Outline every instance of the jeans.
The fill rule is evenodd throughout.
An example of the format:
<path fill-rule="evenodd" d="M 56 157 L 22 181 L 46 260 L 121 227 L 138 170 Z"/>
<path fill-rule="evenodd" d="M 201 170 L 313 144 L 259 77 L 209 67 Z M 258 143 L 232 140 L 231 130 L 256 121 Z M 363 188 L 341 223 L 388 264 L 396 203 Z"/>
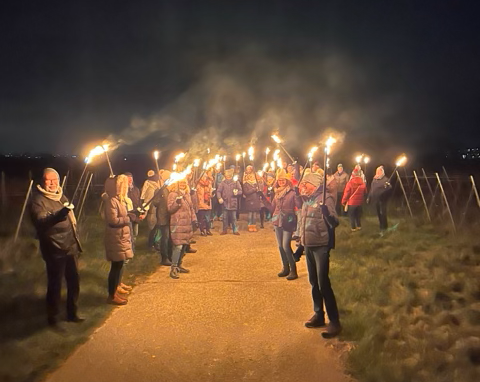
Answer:
<path fill-rule="evenodd" d="M 199 223 L 199 227 L 201 232 L 208 231 L 210 230 L 210 216 L 211 210 L 199 210 L 197 214 L 197 218 Z"/>
<path fill-rule="evenodd" d="M 375 205 L 377 214 L 379 221 L 380 226 L 380 230 L 385 230 L 388 228 L 387 213 L 387 202 L 385 201 L 380 200 L 375 203 Z"/>
<path fill-rule="evenodd" d="M 256 212 L 248 212 L 248 225 L 255 225 L 256 223 Z"/>
<path fill-rule="evenodd" d="M 329 277 L 329 248 L 325 246 L 320 246 L 318 247 L 305 247 L 308 273 L 309 273 L 309 280 L 312 287 L 312 296 L 315 314 L 321 319 L 324 318 L 325 314 L 323 306 L 325 305 L 329 320 L 333 324 L 340 324 L 339 315 L 336 301 Z"/>
<path fill-rule="evenodd" d="M 184 244 L 182 245 L 174 245 L 173 248 L 172 262 L 172 266 L 180 266 L 186 250 L 188 245 Z"/>
<path fill-rule="evenodd" d="M 296 230 L 293 235 L 294 236 L 299 237 L 301 236 L 300 231 L 300 226 L 299 222 L 301 221 L 301 209 L 295 212 L 297 217 L 297 226 Z"/>
<path fill-rule="evenodd" d="M 160 246 L 160 254 L 163 260 L 168 258 L 170 261 L 172 257 L 172 244 L 170 238 L 170 229 L 169 225 L 161 225 L 157 226 L 161 233 Z"/>
<path fill-rule="evenodd" d="M 121 281 L 123 270 L 124 261 L 120 261 L 111 261 L 111 266 L 108 278 L 108 292 L 110 297 L 113 298 L 116 292 L 116 290 Z"/>
<path fill-rule="evenodd" d="M 236 222 L 236 210 L 224 210 L 223 217 L 223 232 L 227 232 L 229 224 L 233 225 L 232 226 L 232 229 L 234 233 L 238 231 L 238 230 Z"/>
<path fill-rule="evenodd" d="M 282 227 L 276 227 L 275 225 L 274 229 L 281 258 L 284 270 L 289 269 L 291 273 L 297 273 L 296 264 L 291 247 L 292 232 L 285 231 Z"/>
<path fill-rule="evenodd" d="M 348 206 L 348 215 L 350 219 L 351 227 L 352 229 L 361 228 L 361 224 L 362 206 Z"/>
<path fill-rule="evenodd" d="M 46 265 L 48 283 L 47 288 L 46 301 L 48 321 L 53 324 L 58 320 L 61 298 L 62 279 L 65 277 L 67 288 L 67 318 L 74 318 L 77 314 L 77 303 L 80 289 L 79 284 L 79 277 L 77 265 L 77 255 L 70 255 L 58 257 L 48 256 L 44 257 Z"/>

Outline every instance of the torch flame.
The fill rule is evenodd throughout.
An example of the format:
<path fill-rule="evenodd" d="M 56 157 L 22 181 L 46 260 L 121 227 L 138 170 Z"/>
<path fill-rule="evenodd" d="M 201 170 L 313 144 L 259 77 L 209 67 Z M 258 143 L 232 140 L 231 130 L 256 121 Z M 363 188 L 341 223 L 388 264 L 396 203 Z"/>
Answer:
<path fill-rule="evenodd" d="M 364 159 L 364 163 L 367 164 L 370 162 L 370 157 L 369 156 L 365 156 Z"/>
<path fill-rule="evenodd" d="M 396 162 L 396 166 L 399 167 L 405 165 L 407 161 L 407 158 L 405 154 L 402 154 L 397 160 Z"/>
<path fill-rule="evenodd" d="M 95 148 L 91 150 L 89 154 L 85 160 L 86 163 L 90 163 L 94 157 L 100 155 L 104 153 L 105 151 L 104 147 L 100 146 L 96 146 Z M 107 147 L 108 149 L 108 146 Z"/>
<path fill-rule="evenodd" d="M 193 165 L 195 167 L 199 167 L 200 163 L 200 158 L 199 160 L 198 158 L 194 160 Z"/>
<path fill-rule="evenodd" d="M 216 170 L 219 171 L 220 171 L 222 164 L 223 163 L 219 162 L 216 164 Z"/>
<path fill-rule="evenodd" d="M 327 155 L 330 154 L 331 147 L 337 140 L 333 137 L 331 136 L 330 135 L 325 144 L 325 151 Z"/>
<path fill-rule="evenodd" d="M 181 152 L 183 153 L 181 153 L 176 156 L 175 157 L 175 162 L 177 162 L 181 159 L 185 157 L 185 153 Z"/>
<path fill-rule="evenodd" d="M 173 183 L 186 179 L 187 175 L 191 173 L 191 165 L 189 165 L 184 171 L 180 172 L 174 172 L 172 173 L 167 181 L 168 183 L 168 185 L 171 185 Z"/>
<path fill-rule="evenodd" d="M 250 146 L 248 150 L 249 158 L 252 162 L 254 159 L 254 147 L 252 146 Z"/>
<path fill-rule="evenodd" d="M 268 146 L 265 151 L 265 152 L 267 156 L 270 152 L 270 148 Z"/>
<path fill-rule="evenodd" d="M 276 135 L 272 135 L 271 137 L 275 142 L 279 144 L 282 143 L 281 139 Z"/>
<path fill-rule="evenodd" d="M 234 175 L 233 179 L 235 182 L 238 181 L 238 175 Z"/>
<path fill-rule="evenodd" d="M 225 154 L 223 157 L 223 161 L 225 162 L 227 157 Z"/>
<path fill-rule="evenodd" d="M 363 154 L 361 155 L 356 156 L 355 160 L 357 164 L 361 162 L 362 160 Z"/>
<path fill-rule="evenodd" d="M 269 164 L 270 163 L 266 162 L 263 167 L 263 170 L 264 172 L 267 171 Z"/>
<path fill-rule="evenodd" d="M 240 160 L 241 156 L 241 154 L 236 154 L 236 157 L 235 158 L 237 162 Z"/>
<path fill-rule="evenodd" d="M 264 171 L 260 170 L 256 172 L 258 173 L 257 174 L 261 177 L 263 177 L 263 175 Z"/>
<path fill-rule="evenodd" d="M 245 159 L 246 154 L 244 151 L 242 154 L 243 159 L 244 157 Z"/>
<path fill-rule="evenodd" d="M 273 156 L 273 160 L 275 160 L 275 161 L 279 159 L 280 149 L 278 149 L 274 151 Z"/>
<path fill-rule="evenodd" d="M 159 156 L 159 150 L 158 152 L 157 150 L 153 152 L 154 159 L 157 160 L 158 160 Z"/>
<path fill-rule="evenodd" d="M 270 168 L 273 170 L 275 170 L 276 167 L 275 162 L 276 161 L 272 161 L 270 164 Z"/>
<path fill-rule="evenodd" d="M 104 152 L 108 151 L 109 147 L 109 146 L 108 142 L 107 144 L 103 144 L 102 147 L 102 148 Z"/>

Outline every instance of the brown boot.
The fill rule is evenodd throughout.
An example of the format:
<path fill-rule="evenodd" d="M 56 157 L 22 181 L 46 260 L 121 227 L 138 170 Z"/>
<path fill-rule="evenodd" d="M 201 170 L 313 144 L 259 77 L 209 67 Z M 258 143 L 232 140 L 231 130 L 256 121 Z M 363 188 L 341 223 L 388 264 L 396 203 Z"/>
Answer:
<path fill-rule="evenodd" d="M 252 232 L 257 232 L 257 230 L 256 225 L 252 225 Z"/>
<path fill-rule="evenodd" d="M 130 292 L 130 291 L 125 289 L 121 286 L 119 285 L 116 290 L 117 294 L 122 294 L 120 295 L 124 294 L 123 295 L 131 293 Z"/>
<path fill-rule="evenodd" d="M 253 226 L 252 225 L 248 225 L 248 232 L 253 232 L 253 227 L 252 229 Z"/>
<path fill-rule="evenodd" d="M 127 304 L 127 300 L 120 298 L 116 293 L 113 297 L 109 296 L 107 299 L 107 303 L 109 304 L 116 305 L 123 305 Z"/>
<path fill-rule="evenodd" d="M 132 287 L 127 285 L 123 283 L 120 283 L 120 285 L 124 290 L 131 291 L 133 288 Z"/>

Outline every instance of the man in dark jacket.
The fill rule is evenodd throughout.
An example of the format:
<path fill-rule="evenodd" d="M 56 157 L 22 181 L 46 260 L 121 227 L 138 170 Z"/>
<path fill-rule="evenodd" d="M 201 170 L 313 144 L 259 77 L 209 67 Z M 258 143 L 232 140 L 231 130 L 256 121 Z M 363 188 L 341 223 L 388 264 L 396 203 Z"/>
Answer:
<path fill-rule="evenodd" d="M 136 212 L 141 205 L 141 194 L 139 188 L 135 185 L 132 173 L 127 172 L 123 174 L 128 177 L 128 185 L 129 187 L 128 192 L 128 196 L 131 200 L 133 205 L 133 210 Z M 138 228 L 139 222 L 132 222 L 132 231 L 133 235 L 132 239 L 134 243 L 138 235 Z"/>
<path fill-rule="evenodd" d="M 390 195 L 391 185 L 388 180 L 385 174 L 383 166 L 379 166 L 376 170 L 376 174 L 373 179 L 371 186 L 370 192 L 367 199 L 367 203 L 373 203 L 375 206 L 379 222 L 381 233 L 388 229 L 387 212 L 387 203 Z"/>
<path fill-rule="evenodd" d="M 77 265 L 78 255 L 82 250 L 76 230 L 76 221 L 73 211 L 73 205 L 68 202 L 67 198 L 63 195 L 63 191 L 59 184 L 59 175 L 54 169 L 48 168 L 44 170 L 42 185 L 37 185 L 37 189 L 33 196 L 30 210 L 32 221 L 36 229 L 42 256 L 46 264 L 48 282 L 46 298 L 48 323 L 53 327 L 61 330 L 58 326 L 59 307 L 61 298 L 62 277 L 65 277 L 67 286 L 67 321 L 80 322 L 84 320 L 77 315 L 77 302 L 79 294 L 79 277 Z"/>
<path fill-rule="evenodd" d="M 337 172 L 335 172 L 334 176 L 336 180 L 337 186 L 337 199 L 336 208 L 337 214 L 341 216 L 345 215 L 344 207 L 343 209 L 342 207 L 342 199 L 343 195 L 346 185 L 348 182 L 349 178 L 348 174 L 344 171 L 343 166 L 342 164 L 338 164 L 337 168 Z"/>
<path fill-rule="evenodd" d="M 300 232 L 301 242 L 305 249 L 310 283 L 312 287 L 312 295 L 315 314 L 304 325 L 309 328 L 326 326 L 323 307 L 325 302 L 326 310 L 330 321 L 326 331 L 321 334 L 325 338 L 330 338 L 340 334 L 341 328 L 338 310 L 334 293 L 330 283 L 329 274 L 329 262 L 330 250 L 334 248 L 335 236 L 335 228 L 338 224 L 338 218 L 335 211 L 335 199 L 327 189 L 326 200 L 323 204 L 323 178 L 318 173 L 309 173 L 303 178 L 299 188 L 304 201 L 300 221 Z"/>
<path fill-rule="evenodd" d="M 238 196 L 242 195 L 242 188 L 239 182 L 234 180 L 233 177 L 234 169 L 225 170 L 225 180 L 222 181 L 218 187 L 216 194 L 218 201 L 224 208 L 223 219 L 223 230 L 221 235 L 227 234 L 229 223 L 231 223 L 234 235 L 239 235 L 238 229 L 236 223 L 236 214 L 238 203 Z"/>
<path fill-rule="evenodd" d="M 169 191 L 165 185 L 165 181 L 170 177 L 170 172 L 167 170 L 163 170 L 161 176 L 163 185 L 160 189 L 156 191 L 152 204 L 156 207 L 156 216 L 157 226 L 161 233 L 160 246 L 161 264 L 167 266 L 171 266 L 172 252 L 172 244 L 170 238 L 170 216 L 167 203 Z"/>

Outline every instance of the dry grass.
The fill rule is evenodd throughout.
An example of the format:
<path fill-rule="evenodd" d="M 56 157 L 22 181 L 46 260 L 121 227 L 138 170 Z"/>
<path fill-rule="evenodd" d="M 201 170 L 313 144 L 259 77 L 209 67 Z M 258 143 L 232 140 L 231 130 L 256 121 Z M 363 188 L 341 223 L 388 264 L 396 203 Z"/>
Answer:
<path fill-rule="evenodd" d="M 331 272 L 340 307 L 343 311 L 344 339 L 355 341 L 355 347 L 348 357 L 348 370 L 362 381 L 480 381 L 480 273 L 479 238 L 473 235 L 454 238 L 448 235 L 440 235 L 431 227 L 401 221 L 398 229 L 381 238 L 377 233 L 376 218 L 367 218 L 362 231 L 351 234 L 347 229 L 346 221 L 338 231 L 337 243 Z"/>

